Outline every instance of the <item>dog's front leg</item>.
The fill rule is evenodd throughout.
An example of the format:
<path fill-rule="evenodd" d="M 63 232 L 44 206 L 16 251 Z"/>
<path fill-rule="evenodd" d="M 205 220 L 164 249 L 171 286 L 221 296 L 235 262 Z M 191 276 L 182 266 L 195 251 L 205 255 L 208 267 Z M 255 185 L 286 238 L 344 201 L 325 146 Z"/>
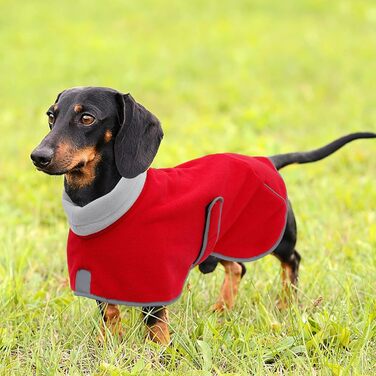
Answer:
<path fill-rule="evenodd" d="M 148 338 L 157 343 L 165 345 L 169 344 L 170 340 L 170 337 L 168 325 L 168 312 L 166 307 L 156 306 L 158 307 L 143 307 L 142 310 L 144 322 L 146 323 L 148 332 L 147 334 Z"/>
<path fill-rule="evenodd" d="M 120 312 L 117 306 L 118 305 L 104 303 L 99 301 L 97 301 L 98 306 L 102 315 L 104 323 L 101 330 L 104 339 L 106 335 L 106 327 L 113 336 L 118 336 L 121 338 L 123 334 L 121 325 L 121 321 Z"/>

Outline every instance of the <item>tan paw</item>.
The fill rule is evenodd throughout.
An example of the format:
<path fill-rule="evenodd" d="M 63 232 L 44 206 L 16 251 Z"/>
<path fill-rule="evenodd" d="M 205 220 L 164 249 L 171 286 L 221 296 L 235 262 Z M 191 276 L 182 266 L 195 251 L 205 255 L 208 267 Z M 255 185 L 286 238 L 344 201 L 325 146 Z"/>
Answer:
<path fill-rule="evenodd" d="M 229 309 L 224 302 L 218 302 L 213 305 L 212 304 L 211 310 L 214 312 L 220 313 L 225 311 Z"/>
<path fill-rule="evenodd" d="M 106 342 L 110 336 L 120 341 L 122 340 L 124 336 L 124 332 L 121 325 L 121 321 L 116 323 L 108 324 L 107 323 L 105 327 L 102 323 L 100 333 L 97 337 L 97 342 L 102 343 L 102 344 Z"/>
<path fill-rule="evenodd" d="M 287 310 L 289 308 L 290 304 L 290 300 L 285 298 L 281 298 L 276 301 L 276 307 L 281 311 Z"/>
<path fill-rule="evenodd" d="M 168 324 L 161 321 L 150 327 L 148 327 L 148 332 L 147 337 L 152 341 L 159 344 L 164 345 L 169 345 L 170 341 L 170 336 L 168 326 Z"/>

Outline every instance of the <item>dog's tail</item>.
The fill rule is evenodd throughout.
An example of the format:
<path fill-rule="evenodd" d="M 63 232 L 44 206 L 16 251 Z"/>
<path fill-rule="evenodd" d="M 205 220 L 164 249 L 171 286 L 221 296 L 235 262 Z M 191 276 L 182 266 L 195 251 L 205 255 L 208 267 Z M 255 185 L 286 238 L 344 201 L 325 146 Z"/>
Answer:
<path fill-rule="evenodd" d="M 359 132 L 357 133 L 353 133 L 342 137 L 320 148 L 313 150 L 305 152 L 297 152 L 282 154 L 275 155 L 270 157 L 277 170 L 289 165 L 297 163 L 298 164 L 308 163 L 318 161 L 330 155 L 342 147 L 346 144 L 354 140 L 359 139 L 372 138 L 376 138 L 376 133 L 368 132 Z"/>

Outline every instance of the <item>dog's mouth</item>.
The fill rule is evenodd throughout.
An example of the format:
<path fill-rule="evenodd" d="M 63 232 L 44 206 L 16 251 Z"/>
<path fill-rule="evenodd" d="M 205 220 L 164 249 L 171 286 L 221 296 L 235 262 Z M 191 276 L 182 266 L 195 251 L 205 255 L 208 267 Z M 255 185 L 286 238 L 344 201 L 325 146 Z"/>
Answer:
<path fill-rule="evenodd" d="M 90 162 L 91 161 L 85 162 L 87 161 L 81 161 L 78 163 L 72 168 L 68 171 L 67 172 L 79 171 L 81 169 L 86 166 L 86 164 Z"/>
<path fill-rule="evenodd" d="M 90 161 L 86 161 L 82 160 L 77 163 L 72 167 L 68 166 L 60 167 L 55 167 L 52 163 L 45 167 L 41 167 L 37 166 L 37 170 L 47 174 L 50 175 L 62 175 L 73 172 L 80 172 L 80 170 L 86 166 Z"/>

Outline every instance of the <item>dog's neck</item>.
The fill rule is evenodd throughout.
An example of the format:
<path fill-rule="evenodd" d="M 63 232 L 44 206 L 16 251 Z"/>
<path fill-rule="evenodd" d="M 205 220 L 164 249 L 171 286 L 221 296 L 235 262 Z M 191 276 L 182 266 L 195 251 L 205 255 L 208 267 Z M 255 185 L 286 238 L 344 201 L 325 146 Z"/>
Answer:
<path fill-rule="evenodd" d="M 95 233 L 104 229 L 116 221 L 121 217 L 130 209 L 140 196 L 145 184 L 147 176 L 146 171 L 133 178 L 121 178 L 111 191 L 83 206 L 77 205 L 66 192 L 63 192 L 63 198 L 62 203 L 70 225 L 71 230 L 78 235 L 89 235 Z"/>
<path fill-rule="evenodd" d="M 64 185 L 65 191 L 74 204 L 82 207 L 99 198 L 107 194 L 117 185 L 121 178 L 121 176 L 117 170 L 113 156 L 110 152 L 109 155 L 102 155 L 101 159 L 97 161 L 94 160 L 81 169 L 66 174 L 64 180 Z"/>

